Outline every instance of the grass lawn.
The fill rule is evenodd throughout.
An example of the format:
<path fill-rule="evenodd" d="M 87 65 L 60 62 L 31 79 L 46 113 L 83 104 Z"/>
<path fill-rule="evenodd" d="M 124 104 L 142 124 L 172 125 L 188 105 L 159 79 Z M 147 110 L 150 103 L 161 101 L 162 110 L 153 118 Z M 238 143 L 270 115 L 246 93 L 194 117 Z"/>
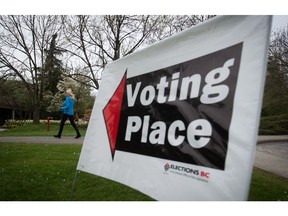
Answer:
<path fill-rule="evenodd" d="M 59 129 L 59 125 L 50 125 L 49 132 L 47 129 L 47 124 L 35 124 L 37 125 L 31 124 L 27 124 L 25 125 L 19 126 L 15 128 L 6 130 L 0 132 L 0 137 L 9 136 L 52 136 L 57 134 Z M 62 136 L 74 136 L 77 134 L 76 133 L 73 127 L 69 124 L 65 125 L 62 134 Z M 86 129 L 79 127 L 78 128 L 82 136 L 85 136 L 86 130 Z"/>
<path fill-rule="evenodd" d="M 0 201 L 63 201 L 67 200 L 100 201 L 126 201 L 133 200 L 137 201 L 152 200 L 151 198 L 139 192 L 124 185 L 106 179 L 82 172 L 78 174 L 78 178 L 74 192 L 71 197 L 71 191 L 74 178 L 75 172 L 81 149 L 81 145 L 73 144 L 70 145 L 42 144 L 0 143 Z"/>
<path fill-rule="evenodd" d="M 139 201 L 149 201 L 154 199 L 131 188 L 116 182 L 83 172 L 79 173 L 74 193 L 71 195 L 71 190 L 74 178 L 75 172 L 81 149 L 81 145 L 73 144 L 69 145 L 51 144 L 32 144 L 10 143 L 0 143 L 0 200 L 5 201 L 29 201 L 33 200 L 42 201 L 48 201 L 52 200 L 57 201 L 72 200 L 95 201 L 128 201 L 132 200 Z M 258 169 L 254 169 L 251 182 L 249 198 L 250 201 L 288 201 L 288 180 L 274 175 Z M 59 125 L 51 125 L 49 131 L 47 131 L 47 125 L 43 124 L 35 125 L 31 124 L 28 124 L 0 132 L 0 138 L 4 136 L 52 136 L 58 132 Z M 75 132 L 71 125 L 65 125 L 62 136 L 75 136 Z M 87 129 L 79 128 L 83 137 Z"/>
<path fill-rule="evenodd" d="M 3 201 L 63 201 L 68 200 L 91 201 L 150 201 L 154 199 L 122 184 L 96 176 L 82 172 L 78 174 L 75 190 L 71 197 L 71 190 L 74 178 L 75 172 L 81 149 L 81 145 L 73 144 L 69 145 L 49 144 L 32 144 L 10 143 L 0 143 L 0 200 Z M 250 190 L 249 200 L 254 201 L 288 201 L 288 180 L 257 169 L 254 169 Z"/>
<path fill-rule="evenodd" d="M 255 168 L 254 169 L 251 182 L 249 198 L 250 201 L 288 201 L 288 179 L 274 175 L 268 172 Z"/>

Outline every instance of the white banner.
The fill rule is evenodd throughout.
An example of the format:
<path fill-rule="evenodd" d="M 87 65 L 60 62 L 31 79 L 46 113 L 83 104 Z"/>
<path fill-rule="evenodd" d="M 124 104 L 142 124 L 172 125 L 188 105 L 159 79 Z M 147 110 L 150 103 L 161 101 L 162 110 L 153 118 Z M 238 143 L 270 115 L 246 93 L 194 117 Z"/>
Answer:
<path fill-rule="evenodd" d="M 272 16 L 220 16 L 182 32 L 145 49 L 109 64 L 104 71 L 100 89 L 92 113 L 78 164 L 76 169 L 114 180 L 132 187 L 158 200 L 246 200 L 248 196 L 254 158 L 266 71 L 267 52 L 269 41 Z"/>

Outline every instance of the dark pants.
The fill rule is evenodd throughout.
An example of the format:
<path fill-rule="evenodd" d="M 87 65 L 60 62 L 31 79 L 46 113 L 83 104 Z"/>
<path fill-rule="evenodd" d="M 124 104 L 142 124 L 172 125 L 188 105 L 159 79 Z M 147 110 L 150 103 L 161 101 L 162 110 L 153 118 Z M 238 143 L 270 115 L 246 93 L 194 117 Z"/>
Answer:
<path fill-rule="evenodd" d="M 60 138 L 66 121 L 69 117 L 69 120 L 71 124 L 75 130 L 77 134 L 77 136 L 80 136 L 80 133 L 74 121 L 74 117 L 73 115 L 63 114 L 62 117 L 60 125 L 59 131 L 57 136 Z"/>

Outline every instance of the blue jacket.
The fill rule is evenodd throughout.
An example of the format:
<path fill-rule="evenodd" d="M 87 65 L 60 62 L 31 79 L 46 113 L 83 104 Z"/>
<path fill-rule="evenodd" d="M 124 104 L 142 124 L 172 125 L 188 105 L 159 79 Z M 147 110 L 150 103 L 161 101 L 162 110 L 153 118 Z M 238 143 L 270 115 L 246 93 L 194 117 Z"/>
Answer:
<path fill-rule="evenodd" d="M 73 115 L 74 115 L 74 101 L 70 96 L 66 96 L 66 98 L 64 102 L 64 106 L 60 107 L 59 109 L 64 111 L 64 114 Z"/>

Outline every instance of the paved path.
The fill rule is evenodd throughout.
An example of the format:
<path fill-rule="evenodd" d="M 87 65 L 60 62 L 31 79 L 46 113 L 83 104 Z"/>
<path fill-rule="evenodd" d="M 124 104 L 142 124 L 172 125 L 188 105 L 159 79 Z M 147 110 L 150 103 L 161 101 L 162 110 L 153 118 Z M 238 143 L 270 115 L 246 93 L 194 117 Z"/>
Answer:
<path fill-rule="evenodd" d="M 288 136 L 259 136 L 258 138 L 254 166 L 267 171 L 286 178 L 288 179 Z M 12 142 L 33 143 L 59 144 L 83 144 L 84 138 L 75 139 L 74 137 L 65 137 L 65 136 L 59 139 L 52 137 L 0 137 L 0 142 Z"/>
<path fill-rule="evenodd" d="M 275 174 L 283 177 L 288 179 L 288 137 L 287 135 L 283 135 L 281 136 L 259 136 L 258 138 L 255 158 L 254 165 L 256 167 Z"/>
<path fill-rule="evenodd" d="M 3 142 L 12 142 L 31 143 L 36 143 L 55 144 L 83 144 L 84 138 L 85 137 L 81 137 L 77 139 L 76 139 L 73 137 L 66 137 L 64 136 L 60 139 L 53 137 L 36 137 L 38 136 L 30 137 L 14 137 L 10 136 L 12 137 L 0 137 L 0 143 Z"/>
<path fill-rule="evenodd" d="M 82 137 L 78 139 L 76 139 L 73 137 L 64 136 L 60 139 L 54 138 L 53 136 L 49 137 L 39 137 L 35 136 L 31 137 L 24 136 L 16 137 L 8 136 L 10 137 L 0 137 L 0 142 L 15 142 L 34 143 L 49 143 L 54 144 L 52 143 L 61 144 L 69 144 L 67 143 L 76 144 L 83 144 L 84 138 L 85 137 Z M 260 144 L 277 141 L 287 141 L 288 143 L 288 136 L 284 135 L 282 136 L 259 136 L 258 139 L 257 143 Z"/>

